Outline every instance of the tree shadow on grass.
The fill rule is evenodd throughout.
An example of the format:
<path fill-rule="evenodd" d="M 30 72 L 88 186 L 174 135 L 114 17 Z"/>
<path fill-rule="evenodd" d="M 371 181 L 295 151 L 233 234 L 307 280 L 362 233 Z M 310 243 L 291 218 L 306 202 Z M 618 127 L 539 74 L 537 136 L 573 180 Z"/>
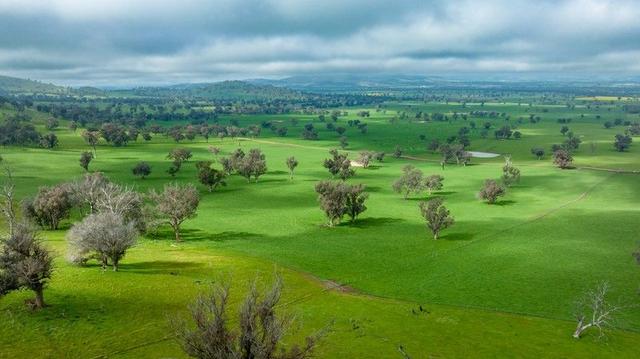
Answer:
<path fill-rule="evenodd" d="M 264 183 L 276 183 L 289 182 L 289 180 L 287 177 L 286 179 L 280 178 L 279 179 L 275 178 L 266 178 L 264 179 L 260 179 L 258 180 L 257 184 Z M 252 184 L 256 184 L 256 182 L 253 182 L 252 180 Z"/>
<path fill-rule="evenodd" d="M 145 262 L 123 263 L 119 265 L 119 271 L 124 271 L 132 273 L 145 274 L 162 274 L 179 275 L 181 271 L 187 270 L 186 271 L 203 267 L 205 263 L 191 262 L 169 261 L 149 261 Z"/>
<path fill-rule="evenodd" d="M 449 195 L 457 193 L 458 192 L 452 191 L 445 191 L 441 192 L 435 192 L 431 195 L 422 196 L 410 197 L 407 198 L 406 201 L 426 201 L 439 197 L 449 196 Z"/>
<path fill-rule="evenodd" d="M 182 231 L 182 237 L 184 241 L 214 241 L 221 242 L 237 240 L 253 240 L 265 238 L 265 236 L 259 234 L 247 232 L 228 231 L 217 233 L 210 233 L 196 229 L 190 229 Z"/>
<path fill-rule="evenodd" d="M 468 241 L 472 240 L 475 235 L 472 233 L 445 233 L 440 236 L 439 240 L 454 241 Z"/>
<path fill-rule="evenodd" d="M 492 205 L 503 206 L 507 206 L 512 205 L 516 203 L 516 201 L 510 200 L 501 200 L 496 202 Z"/>
<path fill-rule="evenodd" d="M 381 217 L 374 218 L 370 217 L 366 217 L 368 218 L 358 219 L 352 223 L 348 221 L 341 223 L 340 226 L 345 226 L 359 228 L 367 228 L 371 227 L 388 225 L 397 223 L 404 222 L 404 219 L 399 218 Z"/>
<path fill-rule="evenodd" d="M 269 175 L 284 175 L 289 174 L 288 172 L 281 170 L 276 170 L 274 171 L 270 171 L 266 173 Z"/>

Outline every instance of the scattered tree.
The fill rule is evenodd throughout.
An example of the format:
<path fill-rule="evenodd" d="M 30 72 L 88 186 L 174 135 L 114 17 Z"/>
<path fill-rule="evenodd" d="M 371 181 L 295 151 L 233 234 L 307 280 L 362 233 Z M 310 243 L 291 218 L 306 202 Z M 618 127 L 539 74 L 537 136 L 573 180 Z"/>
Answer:
<path fill-rule="evenodd" d="M 74 206 L 74 198 L 71 186 L 63 183 L 58 185 L 49 187 L 45 186 L 41 187 L 35 197 L 31 200 L 28 199 L 24 201 L 23 215 L 44 227 L 54 230 L 59 229 L 59 224 L 63 219 L 68 218 L 71 210 Z"/>
<path fill-rule="evenodd" d="M 212 161 L 201 161 L 196 164 L 197 169 L 197 173 L 199 181 L 208 188 L 209 192 L 211 192 L 220 186 L 226 186 L 225 180 L 226 176 L 224 172 L 218 170 L 211 167 Z"/>
<path fill-rule="evenodd" d="M 531 153 L 539 160 L 543 158 L 545 153 L 544 149 L 542 148 L 537 147 L 531 149 Z"/>
<path fill-rule="evenodd" d="M 99 213 L 91 214 L 78 223 L 74 224 L 67 235 L 70 248 L 69 259 L 74 263 L 79 264 L 83 264 L 92 259 L 97 259 L 105 270 L 110 263 L 113 271 L 117 271 L 121 260 L 128 249 L 135 245 L 138 234 L 134 222 L 126 222 L 121 215 L 110 211 L 106 211 Z"/>
<path fill-rule="evenodd" d="M 259 293 L 254 282 L 239 311 L 239 331 L 230 330 L 227 317 L 227 311 L 229 296 L 229 285 L 216 285 L 210 294 L 200 296 L 190 308 L 191 317 L 196 326 L 191 325 L 180 319 L 176 320 L 173 324 L 177 337 L 181 343 L 184 351 L 190 356 L 201 359 L 226 359 L 241 358 L 264 359 L 306 359 L 311 357 L 319 339 L 323 336 L 323 332 L 307 337 L 304 346 L 293 345 L 288 351 L 282 346 L 281 340 L 293 319 L 286 317 L 282 318 L 277 316 L 276 308 L 281 298 L 282 282 L 279 276 L 271 289 L 263 295 Z"/>
<path fill-rule="evenodd" d="M 631 145 L 632 141 L 632 137 L 628 135 L 618 134 L 615 137 L 614 145 L 615 149 L 619 152 L 623 152 L 627 150 L 628 150 Z"/>
<path fill-rule="evenodd" d="M 142 177 L 140 178 L 144 180 L 147 176 L 151 174 L 151 167 L 148 163 L 143 161 L 136 164 L 132 170 L 132 173 L 136 176 Z"/>
<path fill-rule="evenodd" d="M 449 227 L 454 224 L 454 218 L 450 216 L 450 212 L 443 204 L 443 200 L 440 198 L 434 198 L 426 202 L 420 202 L 419 207 L 422 215 L 426 222 L 427 228 L 431 230 L 434 240 L 437 240 L 441 231 Z"/>
<path fill-rule="evenodd" d="M 443 177 L 439 175 L 431 175 L 427 177 L 426 176 L 424 183 L 425 187 L 427 190 L 429 195 L 431 195 L 433 191 L 439 190 L 443 188 L 443 183 L 444 177 Z"/>
<path fill-rule="evenodd" d="M 403 174 L 399 179 L 394 182 L 392 186 L 393 190 L 397 193 L 403 193 L 404 199 L 407 199 L 410 194 L 414 193 L 418 194 L 424 190 L 425 184 L 422 171 L 418 169 L 411 165 L 407 165 L 402 168 Z"/>
<path fill-rule="evenodd" d="M 518 168 L 514 167 L 510 157 L 506 157 L 505 164 L 502 169 L 503 173 L 501 178 L 504 185 L 508 187 L 520 181 L 520 171 Z"/>
<path fill-rule="evenodd" d="M 340 153 L 334 149 L 329 152 L 333 157 L 325 160 L 323 166 L 328 169 L 332 176 L 341 178 L 343 181 L 355 174 L 355 171 L 351 167 L 351 163 L 346 153 Z"/>
<path fill-rule="evenodd" d="M 572 162 L 573 162 L 573 158 L 570 152 L 564 149 L 556 149 L 553 154 L 553 161 L 558 167 L 562 169 L 566 169 L 571 168 Z"/>
<path fill-rule="evenodd" d="M 497 198 L 503 196 L 507 192 L 504 186 L 496 181 L 491 179 L 487 179 L 484 183 L 483 187 L 478 194 L 479 198 L 486 201 L 487 203 L 492 204 L 496 203 Z"/>
<path fill-rule="evenodd" d="M 296 157 L 290 156 L 292 157 L 288 157 L 286 161 L 287 168 L 289 169 L 290 179 L 291 180 L 293 180 L 294 171 L 297 166 L 298 166 L 298 161 L 294 158 Z"/>
<path fill-rule="evenodd" d="M 576 314 L 577 326 L 573 334 L 574 338 L 579 339 L 585 331 L 593 327 L 597 328 L 600 332 L 600 336 L 604 336 L 604 332 L 607 327 L 611 326 L 616 313 L 620 311 L 623 307 L 610 304 L 607 299 L 608 289 L 608 285 L 605 281 L 593 290 L 587 292 L 584 296 L 578 303 L 578 310 Z"/>
<path fill-rule="evenodd" d="M 35 294 L 35 298 L 27 303 L 32 309 L 39 309 L 45 306 L 43 292 L 51 276 L 53 269 L 53 258 L 47 249 L 43 247 L 37 235 L 36 231 L 27 224 L 22 223 L 15 226 L 13 234 L 9 235 L 7 239 L 0 240 L 0 297 L 12 291 L 22 289 L 27 289 L 32 290 Z"/>
<path fill-rule="evenodd" d="M 159 217 L 166 223 L 170 225 L 174 232 L 176 242 L 181 242 L 180 228 L 181 224 L 187 219 L 192 218 L 196 216 L 196 211 L 200 201 L 198 192 L 193 185 L 167 184 L 162 192 L 151 191 L 149 196 L 155 204 L 155 209 Z"/>
<path fill-rule="evenodd" d="M 83 151 L 81 154 L 79 162 L 80 162 L 80 166 L 87 172 L 90 163 L 94 157 L 93 153 L 87 151 Z"/>

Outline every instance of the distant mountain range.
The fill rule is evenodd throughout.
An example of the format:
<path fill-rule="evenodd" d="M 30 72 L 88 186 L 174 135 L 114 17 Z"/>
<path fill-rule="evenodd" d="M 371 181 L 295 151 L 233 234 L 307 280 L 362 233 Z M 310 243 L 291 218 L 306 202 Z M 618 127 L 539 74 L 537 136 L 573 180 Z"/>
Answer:
<path fill-rule="evenodd" d="M 100 89 L 93 87 L 65 87 L 43 82 L 4 76 L 0 76 L 0 94 L 19 95 L 44 95 L 132 97 L 148 97 L 169 98 L 174 97 L 198 99 L 232 101 L 281 101 L 305 100 L 325 94 L 346 93 L 370 94 L 378 92 L 391 93 L 420 93 L 437 90 L 495 90 L 518 91 L 549 91 L 583 93 L 603 93 L 640 92 L 640 77 L 628 77 L 612 79 L 605 76 L 585 78 L 566 76 L 549 77 L 548 75 L 520 74 L 506 76 L 481 74 L 473 76 L 467 74 L 440 76 L 407 75 L 399 74 L 324 74 L 322 75 L 301 75 L 278 79 L 253 79 L 241 81 L 230 81 L 182 84 L 165 86 L 138 87 L 129 89 Z"/>
<path fill-rule="evenodd" d="M 299 100 L 307 98 L 309 95 L 302 92 L 282 87 L 278 87 L 268 84 L 263 84 L 251 83 L 243 81 L 221 81 L 223 82 L 206 83 L 184 84 L 155 87 L 142 87 L 126 90 L 118 90 L 108 91 L 112 95 L 152 97 L 182 97 L 203 99 L 259 101 L 268 100 Z"/>

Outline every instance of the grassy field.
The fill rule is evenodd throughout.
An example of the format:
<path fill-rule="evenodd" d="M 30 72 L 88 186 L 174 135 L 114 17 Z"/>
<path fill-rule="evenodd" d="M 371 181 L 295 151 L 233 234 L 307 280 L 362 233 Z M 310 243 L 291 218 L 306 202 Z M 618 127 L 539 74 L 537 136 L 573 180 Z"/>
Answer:
<path fill-rule="evenodd" d="M 167 152 L 176 146 L 192 148 L 195 160 L 213 159 L 206 146 L 220 146 L 224 156 L 238 147 L 263 149 L 270 171 L 255 184 L 233 175 L 224 188 L 210 194 L 200 185 L 202 199 L 197 217 L 184 223 L 185 242 L 176 245 L 166 227 L 146 237 L 126 257 L 119 273 L 103 272 L 96 266 L 77 268 L 64 262 L 66 221 L 63 230 L 43 232 L 48 244 L 58 255 L 55 275 L 45 295 L 51 307 L 33 314 L 21 304 L 31 293 L 14 293 L 0 300 L 0 357 L 12 358 L 33 357 L 34 351 L 43 357 L 183 357 L 179 347 L 170 337 L 169 318 L 186 312 L 186 305 L 213 281 L 232 278 L 235 304 L 256 274 L 267 284 L 276 270 L 283 273 L 286 288 L 281 310 L 297 315 L 300 324 L 286 340 L 301 338 L 335 320 L 333 331 L 323 340 L 318 357 L 402 357 L 397 349 L 400 344 L 414 357 L 635 357 L 640 336 L 640 309 L 627 309 L 605 342 L 592 333 L 579 341 L 571 339 L 575 302 L 584 291 L 603 281 L 610 282 L 612 298 L 638 304 L 640 269 L 630 254 L 639 247 L 640 176 L 623 172 L 640 170 L 640 145 L 634 144 L 628 153 L 614 152 L 613 136 L 623 128 L 604 129 L 603 122 L 614 119 L 639 120 L 638 115 L 627 115 L 614 105 L 594 107 L 533 106 L 499 103 L 470 105 L 407 102 L 386 104 L 386 112 L 371 110 L 367 135 L 345 125 L 360 109 L 352 109 L 338 122 L 345 127 L 352 159 L 361 150 L 391 151 L 399 144 L 411 158 L 388 158 L 366 169 L 358 169 L 351 183 L 365 183 L 370 194 L 368 209 L 356 224 L 326 228 L 312 188 L 317 181 L 330 177 L 321 164 L 340 137 L 316 121 L 320 141 L 303 141 L 299 135 L 303 124 L 316 118 L 309 115 L 251 116 L 222 116 L 223 123 L 235 118 L 242 126 L 272 120 L 288 124 L 293 117 L 301 121 L 284 138 L 274 136 L 266 129 L 258 139 L 194 141 L 177 144 L 161 136 L 116 148 L 101 143 L 90 170 L 104 172 L 110 179 L 145 191 L 169 183 Z M 471 150 L 510 154 L 523 177 L 496 206 L 479 202 L 474 196 L 485 179 L 500 177 L 503 158 L 472 160 L 472 165 L 439 167 L 439 156 L 424 149 L 431 138 L 445 139 L 467 123 L 461 119 L 450 122 L 389 121 L 399 112 L 462 113 L 474 110 L 506 112 L 513 123 L 522 116 L 521 140 L 481 139 L 478 131 L 471 131 Z M 38 186 L 69 180 L 83 175 L 78 160 L 80 152 L 88 149 L 78 134 L 62 128 L 56 131 L 61 145 L 54 150 L 9 147 L 0 150 L 0 154 L 14 168 L 20 198 L 36 193 Z M 444 189 L 438 192 L 457 221 L 438 241 L 431 240 L 419 215 L 418 201 L 427 197 L 404 199 L 390 189 L 405 164 L 412 164 L 427 173 L 444 175 Z M 538 161 L 530 153 L 531 147 L 549 147 L 564 140 L 556 119 L 571 117 L 570 129 L 584 141 L 575 155 L 576 170 L 559 170 L 553 166 L 549 155 Z M 130 169 L 139 161 L 148 161 L 154 169 L 146 180 L 134 178 Z M 293 154 L 300 162 L 294 180 L 290 182 L 284 160 Z M 195 183 L 195 167 L 186 163 L 176 180 Z M 469 118 L 479 126 L 488 121 L 499 127 L 505 119 Z M 526 121 L 532 112 L 543 119 L 534 125 Z M 413 313 L 422 304 L 429 313 Z M 45 115 L 33 113 L 41 122 Z"/>

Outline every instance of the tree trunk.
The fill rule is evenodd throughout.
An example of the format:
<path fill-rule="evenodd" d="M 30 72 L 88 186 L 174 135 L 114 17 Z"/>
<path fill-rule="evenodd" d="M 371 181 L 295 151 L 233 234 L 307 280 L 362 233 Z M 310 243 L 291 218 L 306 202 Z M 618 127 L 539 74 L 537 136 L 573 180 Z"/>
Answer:
<path fill-rule="evenodd" d="M 37 309 L 43 308 L 45 305 L 43 294 L 43 288 L 38 288 L 34 290 L 35 294 L 34 304 L 34 308 Z"/>
<path fill-rule="evenodd" d="M 580 319 L 576 328 L 576 329 L 573 334 L 573 338 L 578 339 L 582 336 L 581 335 L 584 331 L 593 325 L 590 323 L 584 325 L 584 318 L 580 318 Z"/>
<path fill-rule="evenodd" d="M 117 272 L 118 270 L 118 260 L 115 260 L 115 258 L 112 262 L 112 271 Z"/>
<path fill-rule="evenodd" d="M 439 233 L 438 232 L 434 232 L 433 240 L 434 238 L 434 240 L 438 240 L 439 236 Z"/>
<path fill-rule="evenodd" d="M 179 225 L 175 225 L 173 226 L 175 237 L 175 241 L 177 242 L 181 242 L 182 240 L 181 238 Z"/>

